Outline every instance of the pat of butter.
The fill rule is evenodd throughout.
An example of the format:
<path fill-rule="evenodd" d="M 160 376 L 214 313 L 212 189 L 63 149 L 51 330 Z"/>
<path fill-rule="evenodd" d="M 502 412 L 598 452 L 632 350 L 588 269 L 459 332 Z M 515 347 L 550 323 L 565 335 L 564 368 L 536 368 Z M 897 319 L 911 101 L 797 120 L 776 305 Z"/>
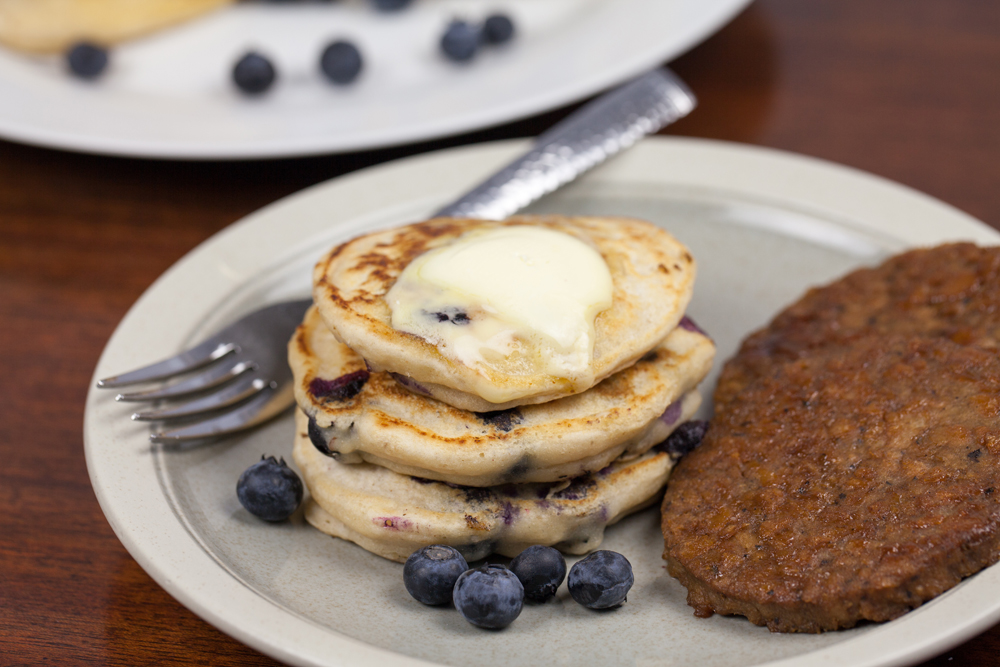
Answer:
<path fill-rule="evenodd" d="M 435 345 L 442 355 L 472 367 L 488 378 L 491 369 L 513 375 L 548 375 L 569 380 L 574 385 L 591 381 L 595 317 L 612 304 L 613 283 L 606 263 L 596 250 L 573 236 L 541 227 L 507 226 L 469 232 L 450 244 L 426 252 L 409 263 L 387 295 L 393 328 L 422 337 Z M 496 403 L 506 400 L 501 387 L 492 396 L 480 395 Z"/>

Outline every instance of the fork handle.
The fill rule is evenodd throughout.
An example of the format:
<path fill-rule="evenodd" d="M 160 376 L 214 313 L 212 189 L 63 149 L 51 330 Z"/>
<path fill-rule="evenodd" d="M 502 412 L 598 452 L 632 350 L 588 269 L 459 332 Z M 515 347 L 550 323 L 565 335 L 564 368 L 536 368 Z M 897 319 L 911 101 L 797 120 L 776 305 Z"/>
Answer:
<path fill-rule="evenodd" d="M 531 150 L 455 201 L 434 213 L 432 217 L 461 217 L 496 220 L 506 218 L 544 195 L 553 191 L 647 135 L 654 132 L 688 114 L 697 105 L 694 95 L 678 77 L 666 68 L 659 68 L 643 75 L 591 101 L 540 135 Z"/>

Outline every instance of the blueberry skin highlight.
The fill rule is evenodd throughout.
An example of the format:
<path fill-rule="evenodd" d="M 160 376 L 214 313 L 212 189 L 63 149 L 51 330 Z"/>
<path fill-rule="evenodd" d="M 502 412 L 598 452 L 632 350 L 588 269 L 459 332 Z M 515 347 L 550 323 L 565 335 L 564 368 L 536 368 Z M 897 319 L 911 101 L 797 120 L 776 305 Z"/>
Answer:
<path fill-rule="evenodd" d="M 451 601 L 454 586 L 458 578 L 469 569 L 465 558 L 453 547 L 442 545 L 430 545 L 415 552 L 405 561 L 403 576 L 405 587 L 412 597 L 426 605 L 441 605 Z"/>
<path fill-rule="evenodd" d="M 534 602 L 543 602 L 555 596 L 556 592 L 566 575 L 567 567 L 563 555 L 557 550 L 551 547 L 539 545 L 534 545 L 526 549 L 511 561 L 509 569 L 515 574 L 523 586 L 525 598 Z"/>
<path fill-rule="evenodd" d="M 73 45 L 66 53 L 66 62 L 71 73 L 78 78 L 92 80 L 100 76 L 106 69 L 109 59 L 107 50 L 95 44 L 87 42 L 83 42 Z"/>
<path fill-rule="evenodd" d="M 241 91 L 252 95 L 261 94 L 271 87 L 276 78 L 276 70 L 270 61 L 259 53 L 253 52 L 248 52 L 239 59 L 235 65 L 232 72 L 233 82 Z"/>
<path fill-rule="evenodd" d="M 599 550 L 579 561 L 571 568 L 568 579 L 569 591 L 574 600 L 586 607 L 593 609 L 610 609 L 622 605 L 626 600 L 626 596 L 634 582 L 634 578 L 631 565 L 625 557 L 615 551 Z"/>
<path fill-rule="evenodd" d="M 321 54 L 320 63 L 320 69 L 327 79 L 334 83 L 343 85 L 353 82 L 362 71 L 363 61 L 360 51 L 353 43 L 343 40 L 338 40 L 328 45 Z"/>
<path fill-rule="evenodd" d="M 455 20 L 450 23 L 441 38 L 440 47 L 445 56 L 456 62 L 465 62 L 471 60 L 477 52 L 480 40 L 479 33 L 476 27 L 469 23 L 461 20 Z"/>
<path fill-rule="evenodd" d="M 479 568 L 469 570 L 461 575 L 455 584 L 453 595 L 454 605 L 465 619 L 476 626 L 489 629 L 502 629 L 515 620 L 523 608 L 524 590 L 516 575 L 504 566 L 495 564 L 486 564 Z"/>
<path fill-rule="evenodd" d="M 262 456 L 261 460 L 250 467 L 242 473 L 237 482 L 237 496 L 242 506 L 252 514 L 266 521 L 275 522 L 285 520 L 295 512 L 302 500 L 304 491 L 302 482 L 296 473 L 287 466 L 283 459 L 279 461 L 272 457 Z"/>

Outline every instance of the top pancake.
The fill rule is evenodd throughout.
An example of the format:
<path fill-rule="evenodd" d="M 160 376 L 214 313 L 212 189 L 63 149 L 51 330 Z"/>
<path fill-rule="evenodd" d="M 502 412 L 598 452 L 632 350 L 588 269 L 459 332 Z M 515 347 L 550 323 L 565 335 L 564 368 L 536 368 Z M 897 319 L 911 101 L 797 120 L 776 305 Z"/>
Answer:
<path fill-rule="evenodd" d="M 336 247 L 319 262 L 314 271 L 314 300 L 326 324 L 341 341 L 363 357 L 373 369 L 393 372 L 418 383 L 425 392 L 457 408 L 481 412 L 543 402 L 582 391 L 631 364 L 656 345 L 678 324 L 691 297 L 696 265 L 688 250 L 665 231 L 647 222 L 623 218 L 544 216 L 517 216 L 502 222 L 442 218 L 362 236 Z M 473 368 L 442 355 L 432 342 L 391 328 L 391 312 L 385 296 L 407 264 L 425 251 L 445 245 L 469 231 L 509 225 L 535 225 L 571 235 L 594 247 L 608 264 L 613 284 L 613 304 L 595 319 L 595 341 L 592 363 L 593 383 L 577 387 L 565 378 L 548 375 L 503 373 L 493 369 Z M 483 385 L 500 388 L 513 398 L 501 404 L 481 398 Z"/>
<path fill-rule="evenodd" d="M 776 316 L 768 326 L 748 337 L 735 357 L 726 364 L 718 382 L 714 398 L 717 414 L 757 377 L 768 375 L 773 368 L 823 346 L 844 343 L 871 332 L 886 335 L 897 334 L 927 338 L 943 338 L 959 344 L 994 349 L 1000 346 L 1000 247 L 979 247 L 969 242 L 915 250 L 892 257 L 878 267 L 858 270 L 826 286 L 810 290 L 798 301 Z"/>

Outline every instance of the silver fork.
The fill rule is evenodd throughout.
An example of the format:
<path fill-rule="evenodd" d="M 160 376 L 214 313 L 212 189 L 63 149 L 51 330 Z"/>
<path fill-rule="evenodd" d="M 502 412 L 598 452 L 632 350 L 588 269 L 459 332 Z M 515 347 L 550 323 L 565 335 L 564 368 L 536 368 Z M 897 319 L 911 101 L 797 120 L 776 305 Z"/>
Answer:
<path fill-rule="evenodd" d="M 291 388 L 292 374 L 286 360 L 286 344 L 312 302 L 308 299 L 271 305 L 253 312 L 178 355 L 127 373 L 99 380 L 97 388 L 112 389 L 188 376 L 176 382 L 149 390 L 118 394 L 115 400 L 129 402 L 146 402 L 198 397 L 179 405 L 136 412 L 130 417 L 138 421 L 170 421 L 210 416 L 195 423 L 168 431 L 151 433 L 150 439 L 155 442 L 176 442 L 221 436 L 254 426 L 282 412 L 293 400 Z"/>
<path fill-rule="evenodd" d="M 219 437 L 260 424 L 283 411 L 294 401 L 291 384 L 292 376 L 286 360 L 286 344 L 312 301 L 303 300 L 274 304 L 251 313 L 192 348 L 170 358 L 127 373 L 99 380 L 96 387 L 107 389 L 187 377 L 162 387 L 117 395 L 118 401 L 164 401 L 195 397 L 184 404 L 135 412 L 132 420 L 170 422 L 184 419 L 193 422 L 168 431 L 152 432 L 149 438 L 155 442 L 177 442 Z M 431 215 L 501 220 L 571 180 L 647 135 L 688 114 L 697 102 L 683 82 L 667 69 L 655 69 L 593 100 L 538 137 L 531 150 L 452 203 Z"/>

